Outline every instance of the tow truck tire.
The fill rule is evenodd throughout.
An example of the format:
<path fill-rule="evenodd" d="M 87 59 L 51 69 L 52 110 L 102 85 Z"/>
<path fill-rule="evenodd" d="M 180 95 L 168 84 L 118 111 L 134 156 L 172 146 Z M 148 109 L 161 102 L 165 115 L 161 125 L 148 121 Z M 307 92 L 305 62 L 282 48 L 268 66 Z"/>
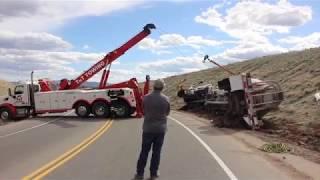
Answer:
<path fill-rule="evenodd" d="M 127 102 L 126 102 L 123 100 L 117 100 L 112 103 L 112 105 L 115 109 L 115 113 L 116 117 L 123 118 L 129 117 L 130 115 L 130 107 Z"/>
<path fill-rule="evenodd" d="M 75 107 L 75 111 L 78 117 L 84 118 L 89 116 L 90 112 L 90 108 L 88 104 L 87 103 L 83 103 L 82 102 L 78 103 Z"/>
<path fill-rule="evenodd" d="M 7 121 L 11 119 L 12 117 L 11 111 L 7 108 L 1 108 L 0 111 L 0 119 L 4 121 Z"/>
<path fill-rule="evenodd" d="M 108 104 L 104 102 L 100 101 L 96 102 L 95 102 L 92 107 L 92 111 L 95 116 L 96 117 L 101 118 L 105 118 L 110 116 L 110 108 Z"/>

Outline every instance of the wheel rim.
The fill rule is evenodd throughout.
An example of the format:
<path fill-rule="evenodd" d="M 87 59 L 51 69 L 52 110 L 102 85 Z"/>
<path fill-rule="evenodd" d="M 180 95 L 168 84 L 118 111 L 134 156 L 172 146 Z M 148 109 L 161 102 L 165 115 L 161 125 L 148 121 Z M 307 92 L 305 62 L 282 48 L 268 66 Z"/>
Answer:
<path fill-rule="evenodd" d="M 81 116 L 85 116 L 87 114 L 87 110 L 86 106 L 79 106 L 78 108 L 78 112 Z"/>
<path fill-rule="evenodd" d="M 9 113 L 7 111 L 3 111 L 1 114 L 1 119 L 6 120 L 8 120 L 9 116 Z"/>
<path fill-rule="evenodd" d="M 124 116 L 126 112 L 126 110 L 124 106 L 121 106 L 117 108 L 117 112 L 116 110 L 118 116 Z"/>
<path fill-rule="evenodd" d="M 99 107 L 95 109 L 95 114 L 99 116 L 103 116 L 105 113 L 105 108 L 103 106 L 99 106 Z"/>

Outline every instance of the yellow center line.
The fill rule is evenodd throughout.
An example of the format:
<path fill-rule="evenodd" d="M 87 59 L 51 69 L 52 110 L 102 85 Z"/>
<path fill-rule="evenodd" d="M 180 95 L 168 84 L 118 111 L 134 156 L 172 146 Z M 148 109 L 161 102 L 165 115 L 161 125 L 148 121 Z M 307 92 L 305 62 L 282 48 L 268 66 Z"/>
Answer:
<path fill-rule="evenodd" d="M 22 178 L 23 180 L 40 179 L 44 177 L 54 170 L 68 161 L 78 154 L 87 147 L 95 141 L 108 130 L 111 126 L 113 122 L 114 121 L 110 120 L 105 123 L 102 127 L 89 137 L 87 138 L 78 145 L 73 148 L 60 156 L 56 159 L 43 166 L 29 175 L 26 176 Z"/>

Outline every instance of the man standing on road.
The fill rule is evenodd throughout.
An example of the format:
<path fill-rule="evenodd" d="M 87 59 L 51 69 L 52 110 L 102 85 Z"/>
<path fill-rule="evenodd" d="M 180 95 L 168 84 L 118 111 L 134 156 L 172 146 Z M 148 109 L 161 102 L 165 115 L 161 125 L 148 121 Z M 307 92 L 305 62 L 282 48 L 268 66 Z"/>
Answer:
<path fill-rule="evenodd" d="M 164 137 L 167 129 L 167 117 L 170 112 L 170 105 L 168 97 L 167 97 L 161 93 L 165 85 L 163 80 L 159 79 L 154 82 L 153 88 L 153 92 L 145 96 L 143 100 L 144 118 L 143 129 L 142 142 L 142 146 L 138 162 L 137 163 L 137 170 L 136 174 L 134 178 L 135 180 L 139 180 L 143 179 L 144 175 L 144 171 L 147 161 L 149 152 L 152 146 L 152 155 L 150 167 L 150 175 L 151 175 L 150 179 L 153 180 L 159 177 L 158 170 L 160 162 L 160 158 L 162 146 L 164 141 Z"/>

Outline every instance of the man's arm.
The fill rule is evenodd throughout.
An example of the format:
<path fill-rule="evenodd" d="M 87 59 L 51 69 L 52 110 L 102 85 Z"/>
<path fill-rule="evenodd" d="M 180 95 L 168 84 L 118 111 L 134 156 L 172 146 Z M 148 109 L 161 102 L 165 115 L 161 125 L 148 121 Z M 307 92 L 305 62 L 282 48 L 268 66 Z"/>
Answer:
<path fill-rule="evenodd" d="M 142 99 L 142 105 L 143 113 L 145 113 L 145 95 Z"/>
<path fill-rule="evenodd" d="M 167 112 L 167 117 L 169 115 L 171 110 L 170 106 L 170 102 L 168 97 L 166 98 L 168 103 Z"/>

